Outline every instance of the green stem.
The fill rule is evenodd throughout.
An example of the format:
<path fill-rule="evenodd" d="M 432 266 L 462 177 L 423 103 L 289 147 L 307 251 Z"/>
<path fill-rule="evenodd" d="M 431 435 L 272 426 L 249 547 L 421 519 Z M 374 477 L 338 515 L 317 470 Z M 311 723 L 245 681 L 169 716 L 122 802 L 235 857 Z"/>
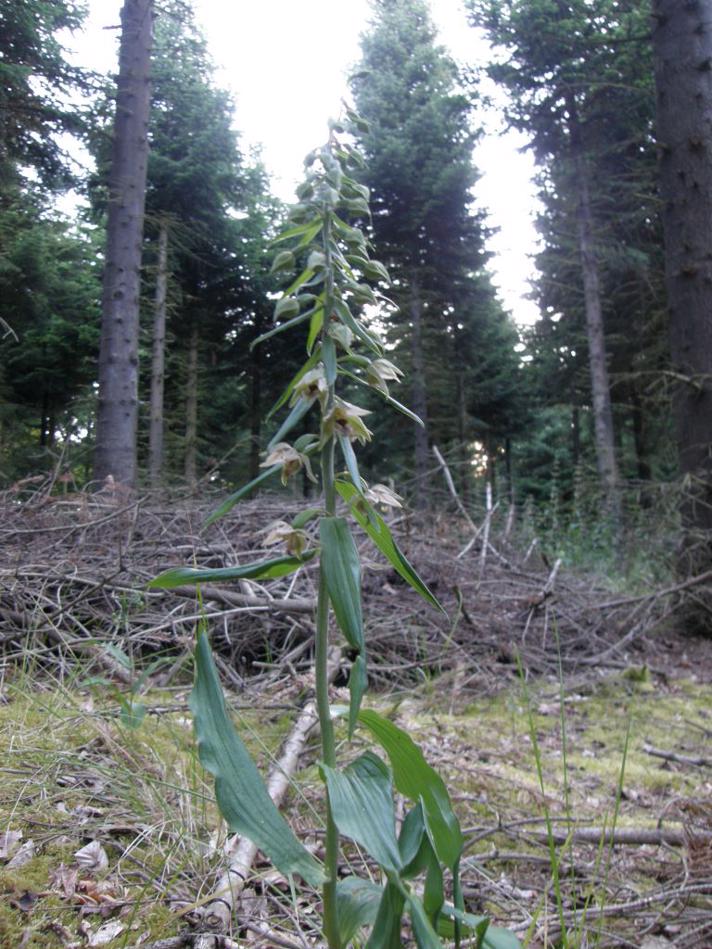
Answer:
<path fill-rule="evenodd" d="M 336 767 L 336 751 L 334 730 L 330 712 L 328 678 L 329 618 L 329 602 L 324 570 L 320 569 L 316 622 L 315 666 L 316 700 L 321 732 L 322 759 L 326 766 Z M 339 837 L 337 828 L 334 822 L 327 791 L 326 799 L 325 882 L 323 888 L 323 912 L 324 934 L 330 949 L 341 949 L 339 934 L 336 901 L 336 891 L 339 851 Z M 335 515 L 336 501 L 334 457 L 334 438 L 330 437 L 323 445 L 321 459 L 322 480 L 326 517 Z M 333 292 L 333 277 L 330 247 L 330 233 L 331 227 L 330 212 L 325 210 L 323 231 L 326 279 L 324 305 L 325 313 L 323 334 L 327 333 Z M 325 411 L 330 412 L 334 402 L 334 386 L 329 386 Z M 322 423 L 322 439 L 324 434 Z"/>

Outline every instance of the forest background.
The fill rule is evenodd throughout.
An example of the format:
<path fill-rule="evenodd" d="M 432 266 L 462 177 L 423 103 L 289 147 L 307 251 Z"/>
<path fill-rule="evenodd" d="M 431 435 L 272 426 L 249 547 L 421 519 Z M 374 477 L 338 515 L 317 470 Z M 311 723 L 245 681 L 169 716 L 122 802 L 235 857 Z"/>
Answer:
<path fill-rule="evenodd" d="M 486 482 L 503 508 L 515 505 L 547 543 L 573 560 L 621 560 L 621 524 L 630 538 L 627 566 L 651 579 L 674 558 L 678 464 L 672 424 L 672 387 L 681 377 L 669 354 L 655 123 L 655 95 L 649 5 L 639 0 L 508 3 L 468 1 L 465 12 L 491 44 L 491 61 L 457 66 L 440 44 L 425 3 L 376 2 L 351 86 L 352 101 L 369 124 L 360 143 L 368 159 L 362 177 L 376 209 L 370 227 L 374 244 L 395 279 L 390 292 L 398 310 L 373 313 L 373 323 L 410 381 L 406 400 L 425 421 L 424 429 L 379 414 L 379 443 L 389 448 L 377 464 L 418 506 L 431 503 L 434 444 L 448 461 L 464 504 L 483 504 Z M 142 484 L 226 487 L 255 476 L 272 427 L 263 421 L 285 374 L 300 363 L 287 333 L 252 349 L 253 340 L 270 330 L 284 279 L 270 272 L 271 241 L 284 210 L 257 155 L 240 144 L 234 104 L 217 82 L 207 45 L 188 2 L 168 0 L 156 5 L 151 71 L 150 145 L 142 255 L 136 446 L 132 445 Z M 17 3 L 2 3 L 2 193 L 0 197 L 0 296 L 5 334 L 1 344 L 0 473 L 4 485 L 55 468 L 66 483 L 91 481 L 96 430 L 102 270 L 115 81 L 69 64 L 63 48 L 68 29 L 81 30 L 83 9 L 74 3 Z M 539 249 L 532 295 L 540 316 L 531 326 L 516 323 L 495 292 L 488 239 L 492 235 L 479 193 L 473 148 L 481 137 L 483 108 L 480 80 L 485 75 L 502 89 L 506 124 L 522 133 L 537 163 Z M 93 156 L 95 171 L 80 176 L 66 151 L 68 134 L 81 141 Z M 661 559 L 640 564 L 640 533 L 653 528 Z M 89 202 L 70 216 L 56 208 L 67 188 L 81 191 Z"/>

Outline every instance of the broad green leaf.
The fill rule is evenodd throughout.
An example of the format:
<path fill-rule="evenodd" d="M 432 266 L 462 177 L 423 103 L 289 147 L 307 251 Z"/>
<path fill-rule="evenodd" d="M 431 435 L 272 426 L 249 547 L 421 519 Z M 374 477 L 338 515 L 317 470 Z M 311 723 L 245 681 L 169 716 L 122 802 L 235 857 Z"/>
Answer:
<path fill-rule="evenodd" d="M 295 572 L 315 555 L 316 551 L 312 550 L 304 553 L 300 558 L 285 556 L 255 563 L 222 568 L 197 568 L 183 567 L 171 568 L 150 581 L 149 588 L 169 589 L 186 584 L 205 582 L 215 582 L 239 579 L 261 580 L 278 578 Z"/>
<path fill-rule="evenodd" d="M 326 380 L 328 385 L 333 385 L 336 381 L 338 368 L 337 363 L 336 346 L 334 341 L 330 336 L 323 340 L 321 348 L 321 356 L 324 366 Z"/>
<path fill-rule="evenodd" d="M 228 714 L 206 633 L 200 630 L 195 651 L 195 679 L 190 701 L 201 764 L 215 777 L 215 793 L 218 806 L 231 831 L 247 837 L 260 848 L 280 872 L 286 875 L 298 874 L 311 885 L 318 886 L 325 880 L 321 867 L 297 839 L 289 826 L 272 801 L 260 774 L 236 731 Z"/>
<path fill-rule="evenodd" d="M 270 330 L 256 338 L 250 345 L 250 351 L 265 341 L 276 335 L 286 331 L 306 321 L 312 315 L 313 309 L 300 314 L 289 320 L 276 326 Z"/>
<path fill-rule="evenodd" d="M 349 686 L 350 698 L 348 728 L 349 740 L 353 735 L 357 722 L 358 715 L 363 697 L 367 689 L 368 681 L 367 677 L 366 660 L 364 656 L 360 654 L 354 660 L 351 667 L 349 678 Z"/>
<path fill-rule="evenodd" d="M 463 847 L 463 837 L 443 780 L 425 759 L 420 748 L 407 733 L 373 710 L 363 708 L 359 714 L 359 722 L 367 728 L 389 756 L 397 790 L 414 802 L 420 802 L 428 835 L 439 860 L 447 867 L 452 869 L 456 867 Z"/>
<path fill-rule="evenodd" d="M 407 900 L 407 906 L 412 923 L 413 931 L 418 949 L 443 949 L 443 945 L 429 919 L 422 902 L 416 895 L 411 893 Z"/>
<path fill-rule="evenodd" d="M 333 818 L 340 832 L 357 843 L 387 871 L 396 872 L 400 869 L 401 860 L 395 833 L 395 816 L 390 772 L 384 762 L 371 752 L 366 752 L 340 772 L 325 765 L 321 766 L 326 781 Z"/>
<path fill-rule="evenodd" d="M 362 494 L 362 484 L 356 456 L 351 441 L 347 436 L 339 435 L 338 439 L 347 470 L 352 482 L 353 486 L 356 487 L 360 495 Z"/>
<path fill-rule="evenodd" d="M 405 896 L 401 888 L 396 884 L 389 881 L 384 888 L 377 914 L 370 936 L 364 949 L 402 949 L 401 922 L 405 900 Z"/>
<path fill-rule="evenodd" d="M 323 307 L 319 307 L 311 315 L 310 325 L 307 342 L 307 350 L 308 354 L 311 354 L 315 343 L 322 329 L 324 317 L 324 311 Z"/>
<path fill-rule="evenodd" d="M 362 653 L 364 649 L 364 644 L 360 584 L 360 561 L 348 523 L 343 517 L 322 517 L 320 524 L 321 554 L 320 566 L 323 573 L 328 593 L 338 624 L 350 646 Z"/>
<path fill-rule="evenodd" d="M 405 879 L 418 873 L 420 869 L 420 863 L 417 859 L 420 853 L 422 842 L 425 837 L 425 826 L 422 811 L 422 805 L 418 802 L 406 815 L 402 825 L 398 840 L 403 866 L 401 877 Z"/>
<path fill-rule="evenodd" d="M 347 304 L 342 300 L 335 299 L 334 302 L 334 308 L 338 316 L 351 331 L 371 350 L 379 355 L 383 352 L 382 348 L 378 341 L 353 317 Z"/>
<path fill-rule="evenodd" d="M 431 922 L 434 927 L 445 899 L 442 868 L 426 831 L 422 807 L 419 803 L 406 816 L 399 837 L 399 846 L 401 854 L 404 858 L 404 866 L 401 872 L 401 879 L 414 878 L 424 871 L 426 876 L 423 898 L 423 904 Z"/>
<path fill-rule="evenodd" d="M 203 526 L 204 528 L 209 526 L 229 512 L 241 499 L 249 494 L 265 481 L 281 470 L 281 465 L 274 465 L 269 468 L 264 470 L 261 474 L 229 496 L 206 520 Z"/>
<path fill-rule="evenodd" d="M 338 480 L 336 484 L 337 491 L 350 506 L 351 512 L 355 519 L 377 547 L 403 579 L 428 602 L 444 613 L 446 612 L 435 596 L 431 592 L 402 553 L 385 522 L 354 486 L 346 482 Z"/>
<path fill-rule="evenodd" d="M 294 389 L 303 376 L 315 366 L 321 357 L 320 347 L 316 347 L 311 356 L 295 375 L 277 401 L 268 412 L 266 418 L 268 420 L 289 400 Z"/>
<path fill-rule="evenodd" d="M 282 441 L 289 432 L 298 424 L 311 408 L 312 403 L 309 399 L 299 398 L 295 403 L 291 411 L 270 440 L 267 447 L 268 453 L 277 444 Z"/>
<path fill-rule="evenodd" d="M 383 892 L 383 887 L 370 880 L 354 876 L 349 876 L 337 883 L 337 913 L 340 939 L 343 946 L 347 945 L 362 926 L 371 926 L 375 921 Z"/>
<path fill-rule="evenodd" d="M 450 904 L 443 905 L 438 924 L 438 931 L 445 938 L 454 938 L 454 920 L 457 920 L 460 924 L 463 935 L 471 934 L 479 938 L 478 948 L 485 949 L 521 949 L 521 943 L 515 934 L 503 928 L 489 925 L 488 917 L 479 916 L 458 910 Z"/>

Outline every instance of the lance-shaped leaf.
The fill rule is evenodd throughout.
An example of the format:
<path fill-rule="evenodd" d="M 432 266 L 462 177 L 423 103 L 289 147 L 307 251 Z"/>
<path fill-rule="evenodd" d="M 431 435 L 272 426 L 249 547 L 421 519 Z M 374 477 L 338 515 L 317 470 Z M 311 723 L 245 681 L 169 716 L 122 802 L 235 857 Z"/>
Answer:
<path fill-rule="evenodd" d="M 445 938 L 453 939 L 455 930 L 455 919 L 459 923 L 462 934 L 469 937 L 473 936 L 478 939 L 477 945 L 478 949 L 521 949 L 521 943 L 515 934 L 503 928 L 489 925 L 488 918 L 461 911 L 446 903 L 442 908 L 437 927 L 438 933 Z"/>
<path fill-rule="evenodd" d="M 299 325 L 312 316 L 313 309 L 296 316 L 292 314 L 292 318 L 257 337 L 250 345 L 250 350 L 276 335 Z M 296 300 L 284 298 L 278 302 L 283 304 L 282 310 L 291 301 L 292 310 Z M 285 315 L 283 311 L 280 315 Z M 298 312 L 298 304 L 296 306 Z"/>
<path fill-rule="evenodd" d="M 243 498 L 248 495 L 260 485 L 281 470 L 281 465 L 273 465 L 248 483 L 229 496 L 205 521 L 203 526 L 206 528 L 225 515 Z"/>
<path fill-rule="evenodd" d="M 371 391 L 375 390 L 379 395 L 385 401 L 399 412 L 413 421 L 421 427 L 425 427 L 423 421 L 419 416 L 386 392 L 369 384 L 366 380 L 351 372 L 345 371 L 344 375 Z"/>
<path fill-rule="evenodd" d="M 298 238 L 302 238 L 296 248 L 304 247 L 313 240 L 322 228 L 322 220 L 319 218 L 311 220 L 288 229 L 279 234 L 270 244 L 273 246 L 286 240 Z"/>
<path fill-rule="evenodd" d="M 407 733 L 373 710 L 365 709 L 359 713 L 359 722 L 366 727 L 386 752 L 390 760 L 396 788 L 412 801 L 421 803 L 427 832 L 439 860 L 449 869 L 456 869 L 464 843 L 461 830 L 453 809 L 443 780 L 425 759 L 420 748 Z"/>
<path fill-rule="evenodd" d="M 348 306 L 344 301 L 336 299 L 334 302 L 334 308 L 337 314 L 342 321 L 352 332 L 356 336 L 371 350 L 379 355 L 382 355 L 382 347 L 375 337 L 371 334 L 362 326 L 360 322 L 353 317 Z"/>
<path fill-rule="evenodd" d="M 203 582 L 215 582 L 240 579 L 255 580 L 275 579 L 295 572 L 314 556 L 317 551 L 313 550 L 304 552 L 301 557 L 285 556 L 249 564 L 220 568 L 197 568 L 183 567 L 171 568 L 150 581 L 149 588 L 171 589 L 178 586 Z"/>
<path fill-rule="evenodd" d="M 301 420 L 307 413 L 311 407 L 312 403 L 309 399 L 300 398 L 294 405 L 290 413 L 270 440 L 267 447 L 268 452 L 277 444 L 282 441 L 285 437 Z"/>
<path fill-rule="evenodd" d="M 321 867 L 297 839 L 289 826 L 274 804 L 256 767 L 235 729 L 227 711 L 206 633 L 200 631 L 195 652 L 195 684 L 190 698 L 201 763 L 215 778 L 215 790 L 218 806 L 231 831 L 246 837 L 258 846 L 278 869 L 286 875 L 298 874 L 311 885 L 318 886 L 325 880 Z"/>
<path fill-rule="evenodd" d="M 349 679 L 350 704 L 349 709 L 348 732 L 349 739 L 352 738 L 357 722 L 358 715 L 363 697 L 367 689 L 368 682 L 367 675 L 366 660 L 363 654 L 356 656 L 352 664 Z"/>
<path fill-rule="evenodd" d="M 415 894 L 411 893 L 407 899 L 407 907 L 412 923 L 413 931 L 418 949 L 443 949 L 443 945 L 431 923 L 422 902 Z"/>
<path fill-rule="evenodd" d="M 321 352 L 321 356 L 324 366 L 325 375 L 328 386 L 334 385 L 336 381 L 338 368 L 335 342 L 331 337 L 327 337 L 322 341 Z"/>
<path fill-rule="evenodd" d="M 401 859 L 395 832 L 395 820 L 391 776 L 389 770 L 383 761 L 371 752 L 366 752 L 341 771 L 322 765 L 322 770 L 326 781 L 333 818 L 340 832 L 357 843 L 378 862 L 384 870 L 396 873 L 400 868 Z"/>
<path fill-rule="evenodd" d="M 360 560 L 347 521 L 339 517 L 325 517 L 320 520 L 321 558 L 321 565 L 328 593 L 338 624 L 349 644 L 361 654 L 364 649 L 363 624 L 362 619 L 360 581 Z"/>
<path fill-rule="evenodd" d="M 322 329 L 324 318 L 324 312 L 323 307 L 319 307 L 312 313 L 307 342 L 307 353 L 311 354 L 315 343 Z"/>
<path fill-rule="evenodd" d="M 402 949 L 401 922 L 405 900 L 405 895 L 401 887 L 393 882 L 389 881 L 384 888 L 377 914 L 370 936 L 364 949 Z"/>
<path fill-rule="evenodd" d="M 337 883 L 337 909 L 339 933 L 342 946 L 346 946 L 356 934 L 361 927 L 372 925 L 375 921 L 383 892 L 383 887 L 372 881 L 355 876 L 349 876 Z"/>
<path fill-rule="evenodd" d="M 362 484 L 356 456 L 351 441 L 347 436 L 339 435 L 338 440 L 348 473 L 351 478 L 353 484 L 357 489 L 359 493 L 362 494 Z"/>
<path fill-rule="evenodd" d="M 376 512 L 371 505 L 366 502 L 354 486 L 346 482 L 336 481 L 336 488 L 341 496 L 351 507 L 351 513 L 376 546 L 381 551 L 401 577 L 428 602 L 444 613 L 444 608 L 422 580 L 400 550 L 384 520 Z"/>

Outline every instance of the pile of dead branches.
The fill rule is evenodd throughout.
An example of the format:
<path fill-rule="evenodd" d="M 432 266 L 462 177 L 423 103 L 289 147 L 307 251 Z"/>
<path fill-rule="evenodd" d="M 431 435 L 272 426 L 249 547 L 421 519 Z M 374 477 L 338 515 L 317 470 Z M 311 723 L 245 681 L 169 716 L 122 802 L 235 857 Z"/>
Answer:
<path fill-rule="evenodd" d="M 42 661 L 68 663 L 78 653 L 125 681 L 132 675 L 103 647 L 112 642 L 138 658 L 159 654 L 174 656 L 178 665 L 191 645 L 196 622 L 206 621 L 226 672 L 235 684 L 254 674 L 287 673 L 310 668 L 316 568 L 310 564 L 294 576 L 264 584 L 203 585 L 200 605 L 193 587 L 171 591 L 149 591 L 146 584 L 164 568 L 180 565 L 221 567 L 265 558 L 265 528 L 278 518 L 287 518 L 303 505 L 284 495 L 267 495 L 243 503 L 207 530 L 202 526 L 218 499 L 131 497 L 112 484 L 97 492 L 54 493 L 32 484 L 0 495 L 0 541 L 4 553 L 0 576 L 0 644 L 7 659 L 32 654 Z M 493 531 L 489 510 L 479 524 L 462 510 L 412 525 L 412 516 L 399 511 L 390 525 L 404 552 L 445 607 L 447 616 L 430 609 L 387 565 L 365 536 L 360 537 L 364 567 L 363 585 L 372 684 L 388 689 L 447 674 L 456 677 L 460 692 L 494 690 L 508 675 L 516 675 L 518 662 L 533 673 L 556 672 L 560 663 L 567 674 L 591 667 L 625 667 L 650 648 L 647 634 L 673 613 L 681 595 L 709 577 L 631 597 L 618 597 L 564 572 L 559 562 L 548 564 L 533 545 L 520 549 L 509 538 L 510 530 Z M 664 640 L 654 646 L 664 651 Z"/>

